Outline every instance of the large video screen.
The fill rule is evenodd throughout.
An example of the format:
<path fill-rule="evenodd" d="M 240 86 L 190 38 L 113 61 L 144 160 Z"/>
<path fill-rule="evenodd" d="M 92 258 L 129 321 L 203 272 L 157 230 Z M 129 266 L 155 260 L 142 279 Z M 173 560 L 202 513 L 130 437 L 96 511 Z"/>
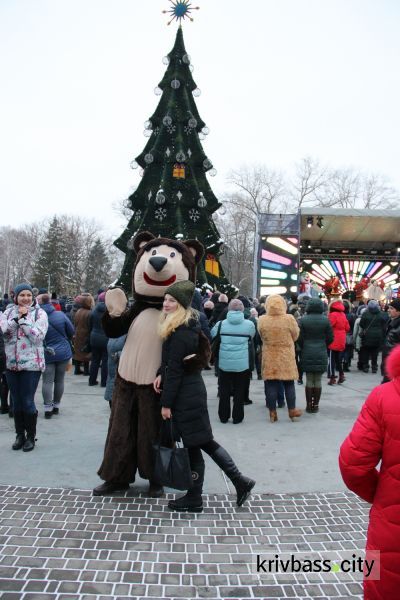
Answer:
<path fill-rule="evenodd" d="M 261 238 L 260 273 L 259 284 L 260 296 L 264 295 L 279 294 L 287 296 L 292 292 L 297 292 L 298 270 L 298 238 L 292 236 L 288 237 L 277 237 L 271 236 Z"/>
<path fill-rule="evenodd" d="M 385 287 L 391 286 L 394 290 L 398 290 L 399 280 L 399 262 L 393 261 L 378 260 L 322 259 L 320 260 L 316 259 L 304 259 L 301 264 L 302 270 L 309 272 L 311 280 L 315 282 L 322 287 L 333 275 L 339 278 L 341 286 L 344 290 L 353 290 L 355 285 L 365 277 L 383 283 Z"/>

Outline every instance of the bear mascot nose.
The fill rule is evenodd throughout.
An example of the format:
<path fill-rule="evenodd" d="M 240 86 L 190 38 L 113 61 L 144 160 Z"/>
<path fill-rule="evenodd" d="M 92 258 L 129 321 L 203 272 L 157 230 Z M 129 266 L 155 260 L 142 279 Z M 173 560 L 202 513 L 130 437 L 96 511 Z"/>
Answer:
<path fill-rule="evenodd" d="M 149 259 L 149 262 L 156 272 L 160 272 L 168 261 L 166 257 L 160 256 L 154 256 Z"/>

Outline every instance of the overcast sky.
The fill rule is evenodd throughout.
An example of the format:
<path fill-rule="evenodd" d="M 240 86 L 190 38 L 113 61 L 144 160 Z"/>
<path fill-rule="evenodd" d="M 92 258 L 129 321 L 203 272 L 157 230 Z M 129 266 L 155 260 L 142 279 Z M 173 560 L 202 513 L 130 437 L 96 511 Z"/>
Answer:
<path fill-rule="evenodd" d="M 308 155 L 337 168 L 350 166 L 387 175 L 394 186 L 400 188 L 399 152 L 400 138 L 399 112 L 400 102 L 400 1 L 393 0 L 198 0 L 193 23 L 184 22 L 184 40 L 194 66 L 193 76 L 203 95 L 196 100 L 200 114 L 211 130 L 203 146 L 219 173 L 210 181 L 216 194 L 224 191 L 227 172 L 243 163 L 258 163 L 289 170 L 294 162 Z M 62 212 L 95 218 L 113 233 L 120 232 L 122 225 L 112 208 L 113 202 L 127 197 L 138 184 L 138 175 L 128 164 L 144 148 L 143 123 L 153 112 L 159 99 L 153 91 L 166 70 L 161 59 L 173 46 L 177 25 L 166 26 L 167 16 L 160 12 L 171 7 L 167 0 L 0 0 L 0 177 L 1 225 L 18 225 Z"/>

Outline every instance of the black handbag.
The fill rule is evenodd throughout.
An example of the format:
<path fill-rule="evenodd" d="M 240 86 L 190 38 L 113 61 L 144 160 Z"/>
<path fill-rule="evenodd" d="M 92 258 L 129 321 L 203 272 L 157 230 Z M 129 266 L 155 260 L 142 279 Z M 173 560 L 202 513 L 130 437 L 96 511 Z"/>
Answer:
<path fill-rule="evenodd" d="M 163 446 L 159 443 L 153 444 L 154 460 L 153 481 L 161 485 L 182 491 L 190 489 L 193 484 L 193 478 L 190 463 L 188 449 L 180 446 L 180 442 L 176 442 L 173 448 Z M 171 440 L 173 441 L 172 426 L 172 419 L 170 419 Z"/>
<path fill-rule="evenodd" d="M 211 365 L 215 366 L 216 370 L 218 369 L 219 353 L 221 341 L 221 331 L 222 321 L 220 321 L 218 327 L 217 332 L 211 343 L 211 354 L 210 361 Z"/>

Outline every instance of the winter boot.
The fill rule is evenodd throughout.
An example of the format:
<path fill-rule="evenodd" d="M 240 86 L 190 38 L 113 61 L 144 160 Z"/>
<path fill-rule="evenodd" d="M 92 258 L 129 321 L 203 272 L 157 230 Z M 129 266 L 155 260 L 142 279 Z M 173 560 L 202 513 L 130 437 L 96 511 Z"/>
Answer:
<path fill-rule="evenodd" d="M 83 373 L 84 376 L 88 376 L 90 375 L 89 370 L 89 362 L 84 362 L 83 365 L 84 370 Z"/>
<path fill-rule="evenodd" d="M 314 388 L 307 387 L 305 388 L 306 402 L 306 412 L 308 413 L 312 413 L 313 411 L 313 392 Z"/>
<path fill-rule="evenodd" d="M 253 480 L 241 474 L 233 460 L 226 450 L 221 446 L 210 455 L 212 459 L 224 472 L 234 485 L 237 494 L 237 498 L 236 500 L 237 506 L 242 506 L 249 496 L 256 482 Z"/>
<path fill-rule="evenodd" d="M 158 498 L 162 497 L 164 493 L 164 489 L 163 486 L 155 482 L 149 481 L 149 488 L 147 494 L 148 498 Z"/>
<path fill-rule="evenodd" d="M 16 439 L 12 447 L 13 450 L 19 450 L 23 447 L 26 440 L 25 436 L 25 432 L 24 415 L 22 412 L 15 412 L 14 415 L 14 419 L 16 434 Z"/>
<path fill-rule="evenodd" d="M 270 422 L 273 423 L 277 421 L 278 420 L 277 411 L 275 410 L 269 410 Z"/>
<path fill-rule="evenodd" d="M 339 384 L 343 383 L 346 379 L 345 380 L 344 372 L 340 372 L 339 374 L 338 383 Z"/>
<path fill-rule="evenodd" d="M 33 413 L 24 413 L 25 428 L 27 433 L 26 440 L 23 446 L 23 451 L 28 452 L 33 450 L 35 446 L 36 436 L 36 428 L 38 412 Z"/>
<path fill-rule="evenodd" d="M 291 409 L 288 409 L 288 413 L 290 420 L 294 421 L 295 418 L 297 418 L 301 417 L 302 413 L 302 410 L 295 408 Z"/>
<path fill-rule="evenodd" d="M 0 410 L 1 414 L 5 414 L 9 413 L 8 398 L 8 394 L 9 392 L 7 384 L 3 379 L 3 375 L 1 378 L 0 385 L 0 390 L 1 408 Z"/>
<path fill-rule="evenodd" d="M 205 465 L 204 461 L 192 465 L 193 486 L 185 495 L 177 499 L 168 502 L 168 507 L 172 510 L 182 512 L 203 512 L 202 494 L 203 484 L 204 481 Z"/>
<path fill-rule="evenodd" d="M 74 375 L 79 375 L 83 374 L 83 373 L 80 368 L 81 363 L 79 361 L 75 361 L 74 371 Z"/>
<path fill-rule="evenodd" d="M 336 377 L 334 376 L 332 376 L 329 378 L 328 385 L 332 385 L 331 386 L 336 384 Z"/>
<path fill-rule="evenodd" d="M 313 413 L 317 413 L 319 410 L 319 403 L 322 391 L 322 388 L 313 388 L 313 407 L 312 411 Z"/>
<path fill-rule="evenodd" d="M 115 492 L 124 492 L 130 488 L 129 483 L 123 482 L 105 482 L 93 489 L 92 494 L 94 496 L 106 496 Z"/>

